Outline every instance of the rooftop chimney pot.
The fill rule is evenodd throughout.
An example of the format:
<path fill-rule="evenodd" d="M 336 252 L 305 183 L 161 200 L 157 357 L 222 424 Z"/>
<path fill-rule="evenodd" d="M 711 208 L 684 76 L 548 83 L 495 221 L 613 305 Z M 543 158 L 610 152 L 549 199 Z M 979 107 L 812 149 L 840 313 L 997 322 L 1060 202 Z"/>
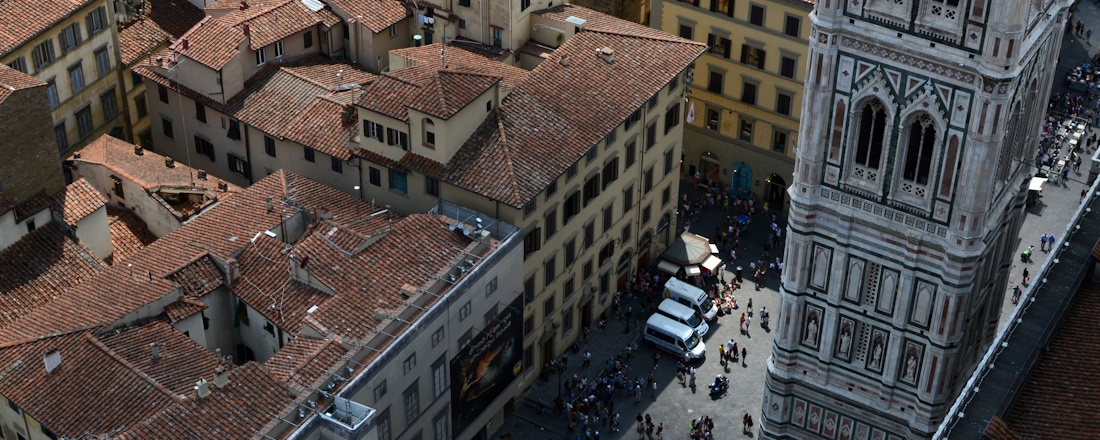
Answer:
<path fill-rule="evenodd" d="M 198 397 L 202 400 L 210 395 L 209 383 L 204 379 L 200 379 L 196 384 L 194 388 Z"/>
<path fill-rule="evenodd" d="M 168 168 L 174 168 L 174 159 L 170 158 L 165 158 L 165 166 Z"/>
<path fill-rule="evenodd" d="M 151 350 L 151 355 L 152 363 L 156 363 L 160 360 L 161 356 L 160 352 L 158 350 L 157 343 L 152 341 L 149 345 Z"/>
<path fill-rule="evenodd" d="M 228 383 L 228 370 L 223 366 L 218 366 L 215 371 L 214 380 L 214 385 L 219 388 L 224 388 Z"/>

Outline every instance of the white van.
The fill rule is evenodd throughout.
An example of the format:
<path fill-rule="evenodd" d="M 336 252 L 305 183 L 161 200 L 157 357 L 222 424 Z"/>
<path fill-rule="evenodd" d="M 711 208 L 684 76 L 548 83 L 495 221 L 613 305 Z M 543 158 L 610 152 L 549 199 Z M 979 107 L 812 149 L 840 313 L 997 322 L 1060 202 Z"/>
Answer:
<path fill-rule="evenodd" d="M 693 329 L 661 314 L 653 314 L 647 321 L 644 333 L 644 340 L 651 343 L 657 347 L 671 352 L 681 359 L 686 352 L 692 359 L 702 359 L 705 354 L 705 345 Z"/>
<path fill-rule="evenodd" d="M 686 306 L 693 308 L 707 321 L 714 320 L 718 313 L 718 309 L 705 291 L 687 283 L 671 277 L 665 284 L 664 296 Z"/>
<path fill-rule="evenodd" d="M 657 312 L 678 322 L 694 329 L 699 337 L 705 336 L 709 331 L 709 326 L 696 310 L 687 306 L 681 304 L 671 299 L 666 298 L 658 305 Z"/>

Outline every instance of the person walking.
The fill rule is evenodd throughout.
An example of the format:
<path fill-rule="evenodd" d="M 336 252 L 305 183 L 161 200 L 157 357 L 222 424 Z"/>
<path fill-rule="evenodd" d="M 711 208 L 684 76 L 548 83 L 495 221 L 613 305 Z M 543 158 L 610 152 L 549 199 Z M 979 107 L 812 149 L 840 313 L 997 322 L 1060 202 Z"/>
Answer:
<path fill-rule="evenodd" d="M 1091 47 L 1091 36 L 1093 32 L 1091 28 L 1092 27 L 1089 27 L 1086 32 L 1086 41 Z"/>
<path fill-rule="evenodd" d="M 1019 285 L 1015 285 L 1013 291 L 1012 300 L 1013 304 L 1018 304 L 1019 299 L 1021 295 L 1021 289 Z"/>
<path fill-rule="evenodd" d="M 720 365 L 725 365 L 725 344 L 719 344 L 719 353 Z"/>
<path fill-rule="evenodd" d="M 747 434 L 750 433 L 750 428 L 754 425 L 751 416 L 747 413 L 745 413 L 742 420 L 743 426 L 743 433 Z"/>
<path fill-rule="evenodd" d="M 586 351 L 586 352 L 583 359 L 583 363 L 582 367 L 585 368 L 589 367 L 591 360 L 592 355 L 590 351 Z"/>
<path fill-rule="evenodd" d="M 1022 280 L 1023 278 L 1022 284 L 1024 285 L 1028 285 L 1030 280 L 1029 272 L 1028 272 L 1027 268 L 1024 268 L 1023 273 Z"/>
<path fill-rule="evenodd" d="M 658 440 L 663 440 L 663 430 L 664 432 L 663 422 L 659 423 L 656 429 L 656 436 Z"/>
<path fill-rule="evenodd" d="M 747 351 L 745 347 L 741 347 L 741 361 L 743 365 L 746 363 L 747 359 Z"/>
<path fill-rule="evenodd" d="M 751 337 L 750 333 L 751 327 L 751 321 L 752 317 L 751 314 L 746 318 L 745 331 L 745 335 Z M 751 303 L 751 298 L 750 301 Z"/>
<path fill-rule="evenodd" d="M 1046 235 L 1045 233 L 1041 235 L 1041 250 L 1045 251 L 1047 246 L 1047 233 Z"/>

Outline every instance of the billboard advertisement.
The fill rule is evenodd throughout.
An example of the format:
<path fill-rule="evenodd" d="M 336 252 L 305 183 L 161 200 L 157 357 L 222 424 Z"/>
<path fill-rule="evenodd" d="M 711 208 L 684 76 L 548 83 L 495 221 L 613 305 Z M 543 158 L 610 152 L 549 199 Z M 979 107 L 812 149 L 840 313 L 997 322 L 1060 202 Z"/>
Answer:
<path fill-rule="evenodd" d="M 450 362 L 451 386 L 452 438 L 458 437 L 493 401 L 505 388 L 517 378 L 522 371 L 522 318 L 521 314 L 522 296 L 518 297 L 481 331 L 467 342 Z"/>

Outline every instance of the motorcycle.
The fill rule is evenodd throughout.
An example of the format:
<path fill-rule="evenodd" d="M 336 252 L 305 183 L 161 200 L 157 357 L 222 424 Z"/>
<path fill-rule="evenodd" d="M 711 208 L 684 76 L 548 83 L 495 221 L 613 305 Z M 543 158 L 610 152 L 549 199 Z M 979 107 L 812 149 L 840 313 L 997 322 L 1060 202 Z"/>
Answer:
<path fill-rule="evenodd" d="M 721 395 L 728 391 L 729 384 L 728 379 L 721 375 L 717 375 L 715 379 L 708 387 L 710 390 L 710 394 L 713 398 Z"/>

